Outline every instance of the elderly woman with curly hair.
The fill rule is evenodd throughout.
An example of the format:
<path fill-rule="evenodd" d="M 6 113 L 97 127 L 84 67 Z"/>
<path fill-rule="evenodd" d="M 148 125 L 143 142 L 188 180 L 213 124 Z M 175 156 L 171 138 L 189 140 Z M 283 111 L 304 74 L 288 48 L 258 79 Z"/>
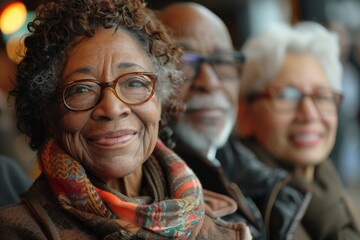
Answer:
<path fill-rule="evenodd" d="M 204 203 L 203 191 L 198 179 L 182 160 L 163 144 L 158 138 L 159 133 L 166 132 L 166 123 L 182 109 L 182 103 L 177 101 L 175 94 L 183 78 L 177 69 L 179 49 L 142 0 L 61 0 L 41 5 L 38 9 L 36 19 L 29 25 L 30 35 L 25 38 L 26 52 L 17 69 L 16 84 L 11 94 L 15 99 L 19 129 L 29 137 L 31 147 L 38 152 L 38 162 L 42 174 L 22 197 L 22 202 L 0 210 L 0 237 L 6 239 L 218 239 L 249 239 L 249 230 L 242 222 L 230 223 L 221 220 L 217 213 L 225 211 L 215 206 L 225 206 L 228 214 L 234 200 L 209 193 L 208 200 L 218 204 L 209 205 Z"/>
<path fill-rule="evenodd" d="M 302 22 L 293 26 L 283 25 L 277 25 L 250 39 L 244 45 L 243 50 L 247 57 L 247 63 L 243 70 L 240 94 L 239 128 L 243 143 L 264 163 L 274 169 L 283 169 L 298 178 L 299 182 L 310 188 L 312 193 L 312 197 L 301 222 L 305 235 L 300 239 L 360 239 L 359 211 L 354 205 L 346 192 L 334 167 L 329 159 L 329 155 L 334 145 L 338 118 L 337 111 L 342 98 L 342 84 L 341 80 L 342 70 L 339 55 L 339 48 L 336 35 L 330 32 L 322 26 L 314 22 Z"/>

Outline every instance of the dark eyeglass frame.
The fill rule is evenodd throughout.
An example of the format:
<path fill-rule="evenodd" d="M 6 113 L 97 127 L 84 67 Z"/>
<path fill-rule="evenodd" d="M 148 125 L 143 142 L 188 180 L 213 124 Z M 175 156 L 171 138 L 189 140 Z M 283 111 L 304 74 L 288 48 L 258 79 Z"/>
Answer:
<path fill-rule="evenodd" d="M 233 55 L 233 59 L 237 65 L 238 69 L 240 65 L 245 63 L 246 58 L 244 54 L 238 51 L 230 51 L 216 52 L 210 55 L 205 56 L 191 51 L 184 51 L 183 55 L 181 59 L 181 64 L 185 64 L 183 63 L 188 62 L 190 61 L 185 60 L 186 56 L 191 56 L 192 58 L 196 58 L 196 62 L 197 62 L 196 66 L 193 66 L 195 71 L 195 72 L 194 76 L 190 78 L 186 78 L 185 81 L 192 81 L 197 78 L 201 70 L 202 65 L 205 63 L 209 64 L 214 70 L 220 80 L 223 80 L 221 76 L 219 76 L 214 65 L 214 62 L 220 57 L 218 56 L 229 54 Z"/>
<path fill-rule="evenodd" d="M 93 109 L 98 105 L 99 105 L 103 98 L 104 94 L 104 89 L 109 87 L 110 88 L 111 88 L 117 98 L 124 103 L 131 106 L 140 105 L 147 102 L 148 101 L 152 98 L 155 92 L 155 84 L 158 76 L 155 73 L 151 72 L 130 72 L 120 76 L 114 80 L 109 82 L 102 82 L 96 81 L 89 79 L 87 79 L 72 81 L 66 84 L 61 88 L 62 96 L 62 101 L 65 106 L 68 110 L 79 112 L 80 111 L 87 111 Z M 146 76 L 151 80 L 151 84 L 152 90 L 148 97 L 144 100 L 143 101 L 134 103 L 128 102 L 122 98 L 116 90 L 117 83 L 124 77 L 129 76 L 129 75 L 140 76 Z M 76 109 L 70 106 L 66 103 L 66 98 L 65 94 L 67 89 L 72 86 L 78 83 L 82 83 L 83 82 L 89 82 L 94 83 L 100 86 L 100 94 L 97 101 L 96 102 L 93 106 L 85 109 Z"/>
<path fill-rule="evenodd" d="M 316 98 L 320 95 L 314 94 L 306 94 L 296 87 L 292 86 L 283 86 L 281 87 L 271 87 L 267 88 L 264 92 L 259 93 L 255 93 L 249 94 L 246 98 L 247 102 L 253 103 L 254 102 L 259 99 L 266 99 L 273 100 L 278 96 L 280 96 L 279 92 L 280 92 L 285 88 L 290 88 L 295 89 L 300 93 L 300 97 L 297 104 L 297 108 L 298 107 L 304 99 L 305 97 L 309 97 L 311 98 L 319 113 L 323 114 L 325 110 L 319 108 Z M 315 90 L 315 92 L 319 92 L 322 90 L 330 90 L 334 97 L 334 103 L 336 108 L 338 109 L 343 99 L 343 95 L 340 93 L 329 88 L 321 87 Z M 286 110 L 284 109 L 280 110 L 278 109 L 270 103 L 275 111 L 281 113 L 294 111 L 295 109 L 291 110 L 291 109 Z M 330 111 L 325 111 L 328 112 Z"/>

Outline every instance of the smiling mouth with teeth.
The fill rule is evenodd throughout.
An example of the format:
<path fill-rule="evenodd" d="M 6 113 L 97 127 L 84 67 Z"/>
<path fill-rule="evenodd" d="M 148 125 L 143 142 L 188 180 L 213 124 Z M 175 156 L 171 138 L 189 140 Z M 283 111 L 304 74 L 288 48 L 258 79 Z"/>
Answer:
<path fill-rule="evenodd" d="M 312 147 L 318 144 L 321 140 L 322 139 L 320 134 L 312 133 L 308 133 L 310 134 L 298 134 L 290 136 L 290 141 L 294 144 L 300 147 Z"/>
<path fill-rule="evenodd" d="M 317 134 L 311 133 L 313 134 L 305 134 L 291 136 L 293 137 L 291 138 L 297 141 L 309 141 L 316 140 L 320 138 L 318 134 Z"/>

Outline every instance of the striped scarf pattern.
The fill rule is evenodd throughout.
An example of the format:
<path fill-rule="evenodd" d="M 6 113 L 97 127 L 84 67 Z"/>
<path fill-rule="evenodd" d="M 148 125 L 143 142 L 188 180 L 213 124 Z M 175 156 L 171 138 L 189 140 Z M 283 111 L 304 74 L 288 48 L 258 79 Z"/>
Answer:
<path fill-rule="evenodd" d="M 160 164 L 164 170 L 170 193 L 167 199 L 154 203 L 141 205 L 134 202 L 124 200 L 110 192 L 96 187 L 90 181 L 83 166 L 64 152 L 53 140 L 50 140 L 39 153 L 39 162 L 40 170 L 46 175 L 52 190 L 62 207 L 77 217 L 86 220 L 86 218 L 111 220 L 133 234 L 141 232 L 141 236 L 147 239 L 187 239 L 195 229 L 202 225 L 204 218 L 204 210 L 201 184 L 192 171 L 177 155 L 158 141 L 151 157 L 156 159 Z"/>

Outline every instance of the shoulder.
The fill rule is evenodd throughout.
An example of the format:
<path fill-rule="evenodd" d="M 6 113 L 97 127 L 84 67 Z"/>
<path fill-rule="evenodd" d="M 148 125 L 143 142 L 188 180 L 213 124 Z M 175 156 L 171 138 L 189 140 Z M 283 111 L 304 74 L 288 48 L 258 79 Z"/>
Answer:
<path fill-rule="evenodd" d="M 319 190 L 330 193 L 335 192 L 333 193 L 338 196 L 339 190 L 344 190 L 345 188 L 339 175 L 337 171 L 331 161 L 331 160 L 328 159 L 323 162 L 317 166 L 315 167 L 314 180 L 312 186 L 313 184 L 313 190 L 315 191 Z"/>
<path fill-rule="evenodd" d="M 4 237 L 4 239 L 46 239 L 45 235 L 43 234 L 40 226 L 38 225 L 36 220 L 31 213 L 26 205 L 22 203 L 19 203 L 14 205 L 9 206 L 0 210 L 0 236 Z"/>
<path fill-rule="evenodd" d="M 62 238 L 66 239 L 73 238 L 75 233 L 78 239 L 91 239 L 94 237 L 94 233 L 82 223 L 70 214 L 59 205 L 57 200 L 52 193 L 48 184 L 44 176 L 40 176 L 26 193 L 22 195 L 21 202 L 18 204 L 7 207 L 0 210 L 0 236 L 7 236 L 6 239 L 47 239 L 47 233 L 49 229 L 54 229 Z M 35 202 L 32 201 L 28 196 L 32 196 Z"/>
<path fill-rule="evenodd" d="M 23 198 L 20 203 L 8 206 L 0 210 L 0 236 L 7 236 L 6 239 L 21 239 L 25 238 L 34 239 L 47 239 L 43 232 L 40 225 L 30 207 L 26 204 Z M 34 184 L 25 194 L 31 194 L 41 201 L 42 203 L 47 202 L 51 203 L 48 197 L 46 189 L 42 186 L 43 184 L 41 179 L 37 179 Z"/>
<path fill-rule="evenodd" d="M 323 235 L 328 238 L 338 236 L 344 236 L 344 239 L 360 239 L 359 210 L 348 196 L 348 194 L 330 160 L 327 160 L 316 167 L 315 172 L 314 180 L 312 183 L 312 196 L 310 204 L 305 213 L 303 220 L 305 226 L 314 239 L 324 239 Z M 334 226 L 330 230 L 328 226 Z"/>

